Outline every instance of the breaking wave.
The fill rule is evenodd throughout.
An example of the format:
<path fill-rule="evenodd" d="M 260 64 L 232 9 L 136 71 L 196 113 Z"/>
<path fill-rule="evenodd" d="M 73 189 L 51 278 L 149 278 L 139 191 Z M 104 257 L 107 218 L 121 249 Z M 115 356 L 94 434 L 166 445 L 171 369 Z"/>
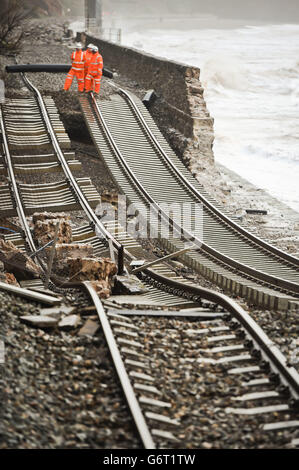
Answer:
<path fill-rule="evenodd" d="M 248 73 L 245 66 L 241 62 L 234 58 L 229 56 L 217 56 L 208 59 L 204 64 L 202 68 L 202 82 L 205 87 L 209 88 L 214 85 L 237 90 L 247 90 L 249 85 L 248 78 Z"/>
<path fill-rule="evenodd" d="M 123 41 L 127 46 L 142 47 L 144 51 L 173 60 L 190 64 L 201 68 L 201 80 L 206 91 L 205 96 L 210 113 L 215 119 L 215 138 L 214 153 L 217 160 L 282 200 L 299 212 L 299 148 L 298 144 L 299 134 L 299 25 L 268 25 L 244 27 L 237 29 L 163 30 L 146 30 L 124 34 Z"/>

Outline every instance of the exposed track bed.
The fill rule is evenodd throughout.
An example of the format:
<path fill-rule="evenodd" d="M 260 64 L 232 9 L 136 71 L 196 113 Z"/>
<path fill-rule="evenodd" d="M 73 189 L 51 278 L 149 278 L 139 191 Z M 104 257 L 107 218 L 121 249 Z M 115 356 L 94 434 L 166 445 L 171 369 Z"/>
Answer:
<path fill-rule="evenodd" d="M 286 309 L 291 306 L 295 307 L 298 294 L 299 264 L 298 260 L 259 239 L 222 213 L 216 205 L 173 153 L 140 100 L 121 90 L 119 95 L 114 95 L 112 100 L 99 103 L 93 98 L 89 101 L 87 97 L 81 97 L 81 106 L 95 143 L 115 181 L 126 195 L 131 203 L 146 205 L 149 213 L 149 204 L 156 207 L 158 212 L 163 213 L 163 204 L 175 204 L 179 206 L 182 214 L 186 203 L 190 209 L 190 228 L 186 229 L 187 235 L 195 235 L 195 244 L 201 249 L 184 255 L 183 260 L 186 264 L 202 273 L 229 292 L 242 296 L 256 305 L 272 308 Z M 172 252 L 182 247 L 183 243 L 176 237 L 163 238 L 163 233 L 158 233 L 162 244 Z M 197 208 L 201 203 L 203 212 L 202 225 L 197 223 L 200 216 Z"/>
<path fill-rule="evenodd" d="M 148 448 L 180 447 L 189 443 L 201 446 L 201 441 L 196 441 L 196 434 L 202 424 L 198 418 L 212 418 L 208 425 L 222 422 L 223 414 L 234 417 L 235 429 L 243 425 L 252 429 L 258 425 L 261 435 L 253 441 L 253 445 L 268 446 L 274 436 L 268 433 L 286 432 L 278 445 L 297 447 L 299 377 L 295 369 L 287 366 L 284 358 L 276 347 L 243 309 L 228 297 L 200 287 L 181 277 L 166 263 L 160 262 L 140 276 L 146 291 L 136 296 L 113 296 L 102 305 L 90 283 L 84 284 L 95 306 L 134 420 L 144 446 Z M 45 162 L 52 169 L 53 159 L 65 175 L 65 186 L 74 196 L 76 203 L 83 209 L 90 224 L 77 229 L 75 236 L 79 240 L 90 240 L 100 255 L 109 245 L 111 256 L 123 245 L 127 262 L 145 257 L 145 253 L 140 244 L 121 227 L 113 222 L 103 225 L 94 213 L 89 199 L 72 175 L 71 166 L 66 159 L 56 136 L 60 132 L 54 129 L 50 117 L 54 105 L 50 103 L 49 113 L 42 105 L 42 97 L 35 92 L 37 107 L 32 100 L 28 103 L 20 103 L 22 109 L 31 110 L 43 131 L 41 135 L 50 159 Z M 188 418 L 182 404 L 177 405 L 175 393 L 167 385 L 167 375 L 171 368 L 178 376 L 177 389 L 194 374 L 207 382 L 212 373 L 220 383 L 227 374 L 233 379 L 227 382 L 223 400 L 223 389 L 213 386 L 213 405 L 198 412 L 202 397 L 210 396 L 211 390 L 194 389 L 194 382 L 186 388 L 194 398 L 194 409 L 188 409 Z M 26 172 L 27 165 L 34 165 L 29 169 L 39 171 L 44 156 L 34 153 L 26 158 L 21 154 L 16 161 L 9 153 L 9 146 L 14 146 L 15 141 L 9 141 L 11 134 L 2 122 L 3 136 L 9 136 L 5 152 L 4 173 L 8 171 L 8 161 L 11 162 L 10 180 L 14 179 L 17 172 Z M 31 214 L 23 184 L 16 181 L 6 189 L 12 198 L 15 214 L 22 210 L 25 216 L 22 223 L 26 235 L 26 219 Z M 54 194 L 52 200 L 43 198 L 39 188 L 29 187 L 38 203 L 38 210 L 45 210 L 47 200 L 52 210 L 70 210 L 65 200 L 58 204 L 59 197 Z M 111 159 L 111 168 L 117 167 L 107 135 L 101 146 L 101 153 Z M 133 201 L 144 200 L 144 195 L 136 197 L 136 188 L 123 176 L 126 193 Z M 296 272 L 292 260 L 283 261 L 287 269 L 284 281 L 291 284 L 288 274 Z M 97 122 L 91 108 L 90 125 L 100 138 Z M 30 227 L 23 245 L 24 249 L 33 250 L 28 243 Z M 134 305 L 140 308 L 144 305 L 145 311 L 125 308 Z M 18 235 L 10 238 L 20 245 L 22 241 Z M 156 354 L 157 348 L 166 361 L 159 360 Z M 243 416 L 255 417 L 245 422 Z M 174 189 L 178 184 L 173 173 Z M 15 198 L 16 192 L 21 194 L 19 201 Z M 165 380 L 159 380 L 159 374 L 165 375 Z M 26 129 L 24 141 L 31 131 Z M 174 239 L 170 248 L 180 241 Z M 185 338 L 190 338 L 189 344 L 185 345 Z M 277 299 L 283 299 L 282 294 L 277 294 Z M 184 191 L 180 189 L 183 203 Z M 21 128 L 21 120 L 17 128 L 17 132 Z M 209 226 L 212 234 L 213 224 Z"/>

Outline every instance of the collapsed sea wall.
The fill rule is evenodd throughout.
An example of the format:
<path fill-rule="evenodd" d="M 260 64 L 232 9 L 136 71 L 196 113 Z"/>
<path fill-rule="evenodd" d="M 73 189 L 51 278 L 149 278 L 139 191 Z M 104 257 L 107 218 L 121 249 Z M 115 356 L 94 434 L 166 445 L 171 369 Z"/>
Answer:
<path fill-rule="evenodd" d="M 77 34 L 83 42 L 97 45 L 103 57 L 105 66 L 134 81 L 141 87 L 147 90 L 154 89 L 158 98 L 155 105 L 151 107 L 150 111 L 163 133 L 178 152 L 183 155 L 190 144 L 195 145 L 201 155 L 212 164 L 214 160 L 212 148 L 214 139 L 214 122 L 209 113 L 203 96 L 204 90 L 200 82 L 200 68 L 194 67 L 157 57 L 134 49 L 109 42 L 84 33 Z"/>

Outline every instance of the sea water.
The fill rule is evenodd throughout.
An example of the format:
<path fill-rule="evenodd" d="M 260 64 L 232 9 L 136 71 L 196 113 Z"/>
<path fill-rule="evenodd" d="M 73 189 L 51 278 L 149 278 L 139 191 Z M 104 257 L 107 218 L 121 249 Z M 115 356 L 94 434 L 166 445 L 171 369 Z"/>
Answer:
<path fill-rule="evenodd" d="M 242 26 L 236 28 L 212 29 L 205 28 L 188 30 L 176 29 L 123 29 L 122 43 L 158 56 L 196 66 L 201 69 L 201 80 L 205 89 L 205 99 L 211 115 L 215 120 L 215 135 L 214 152 L 216 161 L 224 165 L 271 194 L 299 212 L 299 25 L 276 25 Z"/>

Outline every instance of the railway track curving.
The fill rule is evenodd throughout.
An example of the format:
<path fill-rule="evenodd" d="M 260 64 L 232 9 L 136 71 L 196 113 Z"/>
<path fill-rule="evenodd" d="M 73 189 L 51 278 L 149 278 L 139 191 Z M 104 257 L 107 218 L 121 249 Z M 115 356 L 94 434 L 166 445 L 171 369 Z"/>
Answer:
<path fill-rule="evenodd" d="M 91 283 L 85 282 L 83 286 L 88 292 L 94 304 L 131 412 L 145 448 L 179 446 L 185 423 L 175 411 L 175 399 L 165 392 L 158 379 L 159 374 L 167 373 L 167 367 L 155 369 L 150 342 L 144 342 L 144 333 L 138 323 L 141 318 L 177 322 L 177 328 L 172 328 L 175 362 L 179 361 L 184 370 L 196 370 L 204 375 L 212 371 L 230 376 L 235 388 L 234 394 L 225 401 L 226 406 L 214 411 L 213 419 L 217 420 L 221 414 L 233 415 L 242 422 L 242 416 L 250 416 L 266 435 L 285 432 L 284 444 L 297 447 L 298 443 L 299 374 L 287 364 L 285 357 L 252 319 L 236 302 L 222 294 L 201 287 L 177 274 L 171 263 L 161 262 L 139 274 L 145 291 L 136 295 L 113 296 L 107 301 L 100 301 Z M 69 143 L 57 118 L 54 104 L 50 99 L 44 100 L 36 88 L 24 77 L 26 84 L 34 94 L 34 99 L 9 102 L 2 106 L 0 117 L 4 155 L 3 165 L 10 182 L 2 193 L 6 216 L 19 215 L 24 233 L 6 237 L 31 253 L 36 250 L 27 219 L 35 211 L 50 209 L 54 211 L 82 209 L 90 223 L 74 231 L 74 240 L 92 243 L 98 255 L 109 249 L 112 257 L 123 247 L 127 262 L 145 258 L 146 254 L 140 244 L 121 226 L 113 222 L 102 223 L 95 214 L 93 208 L 99 200 L 96 190 L 89 179 L 74 179 L 73 172 L 79 165 L 69 148 Z M 144 140 L 156 157 L 158 147 L 143 130 L 139 132 L 140 128 L 127 101 L 115 99 L 99 108 L 94 97 L 89 100 L 81 96 L 81 103 L 94 139 L 113 175 L 132 202 L 145 201 L 147 183 L 140 173 L 136 176 L 133 161 L 127 162 L 126 146 L 143 151 Z M 264 303 L 267 295 L 279 306 L 283 299 L 295 303 L 296 285 L 298 263 L 288 255 L 281 254 L 256 240 L 252 240 L 254 253 L 262 252 L 269 262 L 266 274 L 256 269 L 257 262 L 245 265 L 253 275 L 259 293 L 262 289 Z M 248 246 L 249 238 L 224 218 L 224 233 L 230 233 L 224 244 L 210 247 L 194 236 L 194 242 L 200 241 L 201 252 L 193 251 L 184 257 L 186 264 L 196 268 L 194 260 L 206 250 L 211 256 L 215 265 L 219 266 L 219 259 L 214 260 L 233 238 L 234 242 L 243 238 Z M 50 172 L 62 171 L 65 180 L 50 185 L 43 183 L 37 185 L 17 182 L 16 176 L 42 172 L 45 168 Z M 196 203 L 200 198 L 186 182 L 190 178 L 183 167 L 178 169 L 185 175 L 178 194 L 173 194 L 174 200 L 185 201 L 186 194 Z M 164 174 L 166 179 L 172 177 L 172 187 L 178 186 L 179 174 L 163 156 Z M 188 324 L 185 334 L 192 339 L 192 349 L 185 357 L 180 347 L 184 342 L 180 335 Z M 210 234 L 221 217 L 211 216 L 208 199 L 205 208 Z M 174 238 L 163 243 L 172 251 L 183 246 L 183 241 Z M 157 211 L 161 213 L 159 205 L 164 200 L 157 198 L 164 192 L 160 191 L 150 195 Z M 46 153 L 27 155 L 17 154 L 42 145 Z M 129 135 L 129 129 L 141 139 L 138 146 Z M 262 287 L 257 272 L 268 275 Z M 151 171 L 156 171 L 150 161 L 152 153 L 145 154 Z M 153 124 L 153 130 L 161 141 L 160 146 L 167 146 Z M 243 272 L 235 277 L 250 285 Z M 276 278 L 276 264 L 284 267 Z M 221 259 L 227 270 L 227 252 Z M 146 114 L 139 102 L 134 99 L 142 114 Z M 236 256 L 234 269 L 243 259 Z M 119 129 L 115 123 L 115 116 L 119 116 Z M 34 125 L 28 125 L 32 113 Z M 273 284 L 283 292 L 274 291 Z M 121 125 L 130 116 L 126 126 Z M 129 310 L 128 305 L 139 308 Z M 123 135 L 127 134 L 127 145 Z M 218 392 L 215 386 L 215 398 Z"/>
<path fill-rule="evenodd" d="M 191 208 L 190 221 L 195 230 L 187 229 L 174 220 L 169 220 L 179 234 L 183 234 L 199 248 L 181 256 L 184 263 L 201 273 L 230 293 L 244 297 L 252 303 L 265 308 L 285 308 L 296 307 L 299 290 L 299 260 L 266 243 L 235 222 L 222 212 L 188 171 L 170 148 L 141 101 L 123 90 L 118 90 L 119 94 L 113 96 L 112 100 L 100 103 L 94 98 L 80 97 L 81 105 L 89 129 L 100 154 L 115 181 L 132 204 L 146 205 L 149 214 L 151 204 L 163 220 L 168 216 L 163 208 L 164 205 L 179 204 L 182 214 L 186 203 Z M 184 248 L 182 238 L 176 235 L 165 238 L 161 232 L 158 235 L 163 246 L 171 252 Z M 202 225 L 196 226 L 196 207 L 202 204 Z"/>

